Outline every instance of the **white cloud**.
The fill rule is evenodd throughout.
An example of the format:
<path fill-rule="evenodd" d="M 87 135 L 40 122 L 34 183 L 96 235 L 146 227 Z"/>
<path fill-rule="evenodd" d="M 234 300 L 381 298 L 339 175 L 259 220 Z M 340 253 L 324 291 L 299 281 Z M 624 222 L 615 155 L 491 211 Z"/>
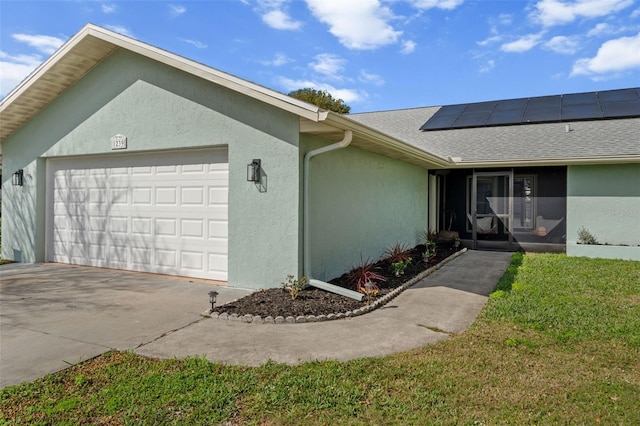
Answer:
<path fill-rule="evenodd" d="M 190 44 L 199 49 L 203 49 L 208 47 L 207 45 L 199 41 L 190 39 L 185 39 L 181 38 L 180 40 L 186 43 Z"/>
<path fill-rule="evenodd" d="M 328 77 L 335 79 L 342 79 L 340 73 L 344 70 L 345 60 L 336 55 L 325 53 L 314 56 L 316 60 L 308 65 L 316 72 Z"/>
<path fill-rule="evenodd" d="M 184 14 L 187 10 L 184 6 L 180 5 L 169 5 L 171 15 L 175 17 Z"/>
<path fill-rule="evenodd" d="M 103 13 L 108 14 L 116 12 L 117 8 L 118 7 L 114 4 L 103 3 L 102 5 L 101 3 L 101 9 Z"/>
<path fill-rule="evenodd" d="M 117 25 L 104 25 L 104 27 L 112 31 L 126 36 L 133 37 L 133 33 L 130 30 L 123 26 Z"/>
<path fill-rule="evenodd" d="M 302 22 L 293 19 L 289 14 L 287 10 L 287 3 L 291 0 L 258 0 L 257 3 L 256 12 L 260 14 L 263 22 L 271 28 L 279 30 L 299 30 L 302 26 Z"/>
<path fill-rule="evenodd" d="M 346 0 L 306 0 L 308 6 L 315 17 L 322 22 L 328 25 L 330 33 L 337 37 L 342 44 L 349 49 L 364 50 L 372 50 L 387 45 L 396 43 L 403 31 L 396 31 L 389 23 L 394 17 L 390 9 L 382 6 L 378 0 L 360 0 L 356 1 Z"/>
<path fill-rule="evenodd" d="M 504 37 L 500 35 L 497 35 L 489 37 L 486 39 L 481 41 L 475 42 L 480 46 L 485 46 L 501 41 Z"/>
<path fill-rule="evenodd" d="M 571 75 L 585 75 L 594 78 L 598 78 L 605 74 L 617 73 L 633 69 L 640 69 L 640 37 L 640 32 L 636 36 L 626 37 L 610 40 L 602 44 L 593 58 L 584 58 L 577 60 L 574 64 Z"/>
<path fill-rule="evenodd" d="M 414 7 L 425 10 L 435 8 L 446 10 L 451 10 L 455 8 L 464 2 L 464 0 L 412 0 L 411 3 Z"/>
<path fill-rule="evenodd" d="M 416 45 L 417 47 L 416 43 L 410 40 L 408 40 L 402 42 L 402 48 L 399 53 L 405 54 L 409 54 L 415 51 Z"/>
<path fill-rule="evenodd" d="M 579 44 L 575 38 L 564 36 L 555 36 L 545 43 L 544 46 L 547 49 L 557 53 L 566 54 L 573 54 L 578 50 Z"/>
<path fill-rule="evenodd" d="M 0 96 L 4 96 L 21 82 L 26 77 L 38 67 L 42 61 L 42 58 L 38 55 L 20 55 L 12 56 L 0 50 Z"/>
<path fill-rule="evenodd" d="M 530 50 L 538 44 L 541 38 L 541 34 L 531 34 L 522 37 L 515 41 L 503 44 L 500 48 L 501 51 L 512 53 L 519 53 L 524 52 Z"/>
<path fill-rule="evenodd" d="M 272 28 L 280 30 L 297 30 L 301 28 L 302 24 L 300 21 L 296 21 L 294 20 L 284 12 L 281 10 L 272 10 L 263 14 L 262 19 L 266 24 Z"/>
<path fill-rule="evenodd" d="M 381 86 L 385 84 L 384 80 L 381 76 L 377 74 L 367 73 L 366 71 L 362 70 L 361 69 L 359 76 L 359 80 L 364 83 L 372 84 L 376 86 Z"/>
<path fill-rule="evenodd" d="M 612 30 L 609 24 L 605 23 L 598 23 L 596 26 L 587 33 L 587 36 L 592 37 L 597 36 L 603 34 L 607 34 L 612 32 Z"/>
<path fill-rule="evenodd" d="M 495 69 L 495 61 L 491 59 L 484 64 L 484 65 L 480 67 L 479 71 L 482 73 L 485 73 L 491 71 L 494 67 Z"/>
<path fill-rule="evenodd" d="M 513 17 L 512 15 L 503 13 L 504 14 L 500 14 L 498 19 L 499 23 L 506 26 L 511 25 L 513 21 Z"/>
<path fill-rule="evenodd" d="M 329 84 L 316 82 L 311 80 L 296 80 L 283 77 L 278 78 L 278 84 L 285 89 L 286 92 L 293 91 L 304 88 L 310 88 L 318 90 L 326 91 L 331 94 L 331 96 L 337 99 L 342 99 L 345 103 L 349 103 L 362 101 L 368 97 L 367 93 L 365 92 L 352 89 L 339 89 Z"/>
<path fill-rule="evenodd" d="M 535 9 L 532 15 L 533 19 L 544 26 L 552 26 L 570 23 L 579 18 L 595 18 L 609 15 L 617 12 L 633 4 L 635 0 L 576 0 L 572 1 L 552 0 L 541 0 L 535 5 Z"/>
<path fill-rule="evenodd" d="M 64 42 L 61 38 L 44 35 L 13 34 L 12 37 L 16 40 L 25 43 L 41 52 L 49 55 L 56 51 Z"/>
<path fill-rule="evenodd" d="M 586 33 L 588 37 L 596 37 L 600 36 L 607 35 L 619 34 L 625 32 L 633 31 L 637 30 L 637 27 L 617 26 L 613 26 L 607 23 L 600 23 Z"/>
<path fill-rule="evenodd" d="M 264 65 L 270 66 L 274 66 L 278 67 L 294 61 L 294 60 L 288 57 L 283 53 L 276 53 L 273 59 L 260 62 Z"/>

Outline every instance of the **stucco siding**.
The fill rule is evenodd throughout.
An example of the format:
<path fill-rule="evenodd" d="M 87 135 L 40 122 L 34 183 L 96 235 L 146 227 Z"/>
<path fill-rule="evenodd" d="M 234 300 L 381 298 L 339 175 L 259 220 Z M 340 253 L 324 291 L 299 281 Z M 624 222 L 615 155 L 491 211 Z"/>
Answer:
<path fill-rule="evenodd" d="M 390 245 L 397 242 L 406 243 L 412 247 L 419 242 L 419 232 L 427 228 L 428 184 L 427 170 L 399 161 L 350 147 L 318 156 L 311 160 L 310 181 L 311 268 L 314 278 L 328 280 L 347 271 L 362 258 L 379 259 Z M 309 138 L 304 138 L 306 150 L 314 149 L 323 145 Z"/>
<path fill-rule="evenodd" d="M 640 260 L 640 164 L 569 166 L 567 176 L 567 253 L 572 256 L 584 256 L 614 258 L 622 258 Z M 599 242 L 607 245 L 583 245 L 577 244 L 579 229 L 585 227 Z"/>
<path fill-rule="evenodd" d="M 3 258 L 14 259 L 14 249 L 23 254 L 20 260 L 27 262 L 44 261 L 45 175 L 46 159 L 65 156 L 107 155 L 126 155 L 133 152 L 190 149 L 220 146 L 229 147 L 229 285 L 248 288 L 278 286 L 285 276 L 298 270 L 298 208 L 299 202 L 298 119 L 295 115 L 124 50 L 118 50 L 110 56 L 3 143 L 5 166 L 3 216 Z M 246 166 L 254 157 L 262 160 L 265 186 L 261 192 L 255 184 L 246 181 Z M 127 151 L 112 151 L 110 137 L 121 133 L 129 138 Z M 25 168 L 25 187 L 16 188 L 11 186 L 9 171 Z"/>

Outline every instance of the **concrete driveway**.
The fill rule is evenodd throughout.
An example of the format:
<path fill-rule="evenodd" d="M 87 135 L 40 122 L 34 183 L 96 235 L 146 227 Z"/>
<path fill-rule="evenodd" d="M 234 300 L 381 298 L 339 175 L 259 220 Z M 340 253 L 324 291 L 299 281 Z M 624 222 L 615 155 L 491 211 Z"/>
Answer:
<path fill-rule="evenodd" d="M 153 275 L 52 264 L 0 266 L 0 387 L 35 379 L 95 356 L 110 349 L 131 350 L 145 356 L 163 358 L 197 356 L 230 364 L 259 365 L 269 360 L 291 364 L 312 360 L 345 360 L 369 356 L 381 356 L 421 347 L 449 338 L 451 334 L 461 332 L 471 325 L 510 262 L 511 253 L 469 251 L 451 261 L 401 294 L 386 305 L 366 315 L 328 322 L 297 324 L 256 324 L 202 317 L 201 313 L 209 307 L 207 293 L 214 288 L 219 292 L 218 300 L 221 304 L 246 295 L 245 291 Z"/>
<path fill-rule="evenodd" d="M 203 319 L 200 314 L 208 308 L 208 291 L 215 290 L 220 293 L 217 301 L 224 303 L 243 296 L 249 292 L 179 278 L 55 264 L 10 264 L 0 266 L 0 387 L 35 379 L 98 355 L 110 349 L 131 350 Z"/>

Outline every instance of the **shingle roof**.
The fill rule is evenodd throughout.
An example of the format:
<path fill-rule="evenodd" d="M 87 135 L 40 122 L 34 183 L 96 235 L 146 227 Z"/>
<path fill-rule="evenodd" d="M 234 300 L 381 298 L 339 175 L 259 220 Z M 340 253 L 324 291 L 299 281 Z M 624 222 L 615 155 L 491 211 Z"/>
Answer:
<path fill-rule="evenodd" d="M 547 160 L 565 160 L 568 164 L 572 160 L 614 157 L 629 157 L 630 161 L 640 161 L 640 118 L 581 121 L 566 123 L 547 123 L 430 131 L 420 131 L 420 127 L 441 107 L 419 108 L 355 114 L 350 114 L 348 118 L 362 123 L 423 150 L 445 158 L 458 157 L 465 163 L 520 162 Z M 570 125 L 571 131 L 566 131 L 566 124 Z"/>

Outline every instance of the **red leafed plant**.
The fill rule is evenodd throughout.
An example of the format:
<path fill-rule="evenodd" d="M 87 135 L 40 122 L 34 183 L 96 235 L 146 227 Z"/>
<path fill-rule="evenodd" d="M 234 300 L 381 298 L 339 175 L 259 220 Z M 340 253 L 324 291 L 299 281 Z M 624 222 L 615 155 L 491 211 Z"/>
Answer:
<path fill-rule="evenodd" d="M 378 268 L 369 258 L 365 259 L 361 258 L 360 263 L 355 265 L 347 274 L 346 280 L 359 292 L 364 288 L 366 282 L 370 282 L 375 283 L 374 280 L 381 281 L 386 281 L 385 277 L 377 273 Z"/>
<path fill-rule="evenodd" d="M 388 248 L 385 252 L 385 258 L 391 263 L 405 262 L 411 256 L 411 252 L 409 246 L 405 243 L 400 243 L 398 242 Z"/>

